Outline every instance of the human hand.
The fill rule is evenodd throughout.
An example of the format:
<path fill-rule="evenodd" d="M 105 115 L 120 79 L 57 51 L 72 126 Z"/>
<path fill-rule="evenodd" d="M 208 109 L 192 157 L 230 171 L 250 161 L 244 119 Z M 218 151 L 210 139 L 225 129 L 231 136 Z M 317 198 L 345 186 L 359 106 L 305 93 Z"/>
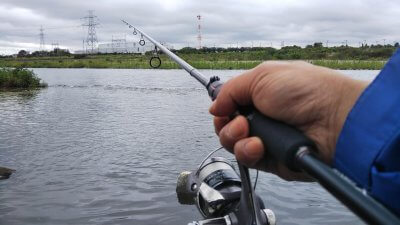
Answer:
<path fill-rule="evenodd" d="M 286 123 L 298 129 L 315 142 L 318 150 L 317 154 L 326 164 L 331 164 L 337 139 L 347 116 L 357 99 L 368 84 L 367 82 L 355 80 L 344 76 L 333 70 L 313 65 L 303 62 L 279 62 L 269 61 L 262 64 L 225 83 L 210 109 L 210 113 L 214 115 L 214 123 L 216 132 L 219 136 L 221 144 L 227 149 L 234 153 L 238 161 L 247 166 L 274 173 L 287 180 L 309 180 L 305 174 L 292 172 L 282 164 L 273 159 L 268 153 L 268 146 L 264 146 L 261 140 L 257 137 L 249 137 L 249 126 L 245 117 L 239 115 L 231 121 L 228 117 L 236 112 L 238 106 L 253 105 L 258 111 L 271 118 Z"/>

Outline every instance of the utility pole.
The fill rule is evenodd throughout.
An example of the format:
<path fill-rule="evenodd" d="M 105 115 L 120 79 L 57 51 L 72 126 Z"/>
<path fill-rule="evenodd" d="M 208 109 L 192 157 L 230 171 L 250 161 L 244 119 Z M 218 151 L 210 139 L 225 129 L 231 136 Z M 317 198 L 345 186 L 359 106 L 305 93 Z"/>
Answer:
<path fill-rule="evenodd" d="M 82 43 L 82 52 L 85 53 L 86 53 L 85 48 L 85 41 L 83 38 Z"/>
<path fill-rule="evenodd" d="M 41 26 L 39 35 L 40 39 L 40 51 L 44 51 L 45 49 L 45 44 L 44 35 L 44 31 L 43 26 Z"/>
<path fill-rule="evenodd" d="M 197 15 L 198 23 L 198 34 L 197 38 L 198 42 L 198 48 L 201 49 L 202 47 L 202 38 L 201 27 L 202 29 L 201 24 L 201 17 L 202 19 L 201 15 Z"/>
<path fill-rule="evenodd" d="M 329 45 L 328 47 L 329 41 L 328 39 L 326 42 L 326 46 L 328 49 Z"/>
<path fill-rule="evenodd" d="M 98 42 L 97 36 L 96 33 L 96 26 L 98 26 L 99 25 L 97 17 L 92 13 L 94 12 L 93 10 L 89 10 L 88 12 L 88 16 L 82 18 L 86 20 L 86 23 L 82 24 L 82 26 L 87 26 L 88 28 L 88 34 L 86 39 L 86 43 L 91 49 L 91 53 L 93 54 Z"/>
<path fill-rule="evenodd" d="M 54 42 L 53 44 L 52 42 L 52 48 L 53 50 L 58 49 L 59 49 L 59 43 Z"/>

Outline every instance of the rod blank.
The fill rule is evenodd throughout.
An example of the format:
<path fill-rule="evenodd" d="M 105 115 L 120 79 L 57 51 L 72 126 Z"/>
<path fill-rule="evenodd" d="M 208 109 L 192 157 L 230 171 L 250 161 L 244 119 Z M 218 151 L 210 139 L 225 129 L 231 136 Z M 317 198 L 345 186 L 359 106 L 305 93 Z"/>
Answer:
<path fill-rule="evenodd" d="M 209 82 L 209 80 L 202 74 L 196 69 L 182 59 L 180 57 L 173 53 L 168 49 L 164 46 L 142 31 L 136 27 L 123 20 L 121 21 L 123 22 L 129 26 L 132 27 L 138 32 L 145 37 L 156 46 L 163 52 L 166 54 L 174 61 L 178 64 L 192 76 L 196 79 L 205 87 L 206 87 Z"/>
<path fill-rule="evenodd" d="M 347 181 L 338 174 L 307 151 L 303 154 L 298 154 L 302 148 L 309 148 L 314 146 L 307 141 L 302 142 L 304 135 L 291 130 L 296 128 L 289 127 L 262 115 L 255 117 L 257 111 L 253 108 L 241 114 L 248 114 L 248 120 L 251 124 L 250 129 L 255 131 L 252 135 L 260 137 L 267 146 L 280 140 L 281 142 L 276 145 L 276 150 L 272 152 L 274 156 L 282 162 L 286 162 L 286 166 L 293 167 L 297 164 L 300 168 L 313 177 L 326 189 L 356 214 L 366 222 L 370 224 L 400 224 L 400 219 L 370 196 L 362 194 L 355 186 Z M 139 29 L 122 20 L 127 25 L 134 28 L 138 32 L 145 37 L 178 64 L 207 88 L 213 100 L 214 100 L 223 84 L 217 80 L 213 82 L 210 81 L 196 69 L 155 40 Z M 282 155 L 282 151 L 289 142 L 294 142 L 297 135 L 299 139 L 296 141 L 301 144 L 296 144 L 292 149 L 296 147 L 297 151 L 285 151 L 288 154 Z M 265 129 L 271 129 L 270 134 L 266 136 Z M 271 134 L 274 140 L 270 140 Z"/>

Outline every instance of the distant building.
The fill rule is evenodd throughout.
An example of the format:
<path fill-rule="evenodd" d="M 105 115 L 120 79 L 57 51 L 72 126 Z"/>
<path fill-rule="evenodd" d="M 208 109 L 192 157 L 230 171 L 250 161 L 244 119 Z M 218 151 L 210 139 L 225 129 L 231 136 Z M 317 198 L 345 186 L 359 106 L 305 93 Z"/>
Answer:
<path fill-rule="evenodd" d="M 144 46 L 142 46 L 137 42 L 127 42 L 123 39 L 118 39 L 120 40 L 114 40 L 113 42 L 109 43 L 103 43 L 99 44 L 97 49 L 94 49 L 94 53 L 104 53 L 102 54 L 111 53 L 139 53 L 143 54 L 150 51 L 154 51 L 155 45 L 148 41 L 147 40 Z M 79 51 L 75 51 L 75 54 L 83 54 L 87 52 L 80 50 Z M 171 50 L 172 46 L 164 44 L 162 44 Z"/>
<path fill-rule="evenodd" d="M 101 53 L 143 53 L 154 50 L 154 46 L 153 44 L 148 42 L 143 46 L 140 45 L 136 42 L 115 41 L 111 43 L 107 43 L 99 44 L 98 48 L 98 52 Z"/>

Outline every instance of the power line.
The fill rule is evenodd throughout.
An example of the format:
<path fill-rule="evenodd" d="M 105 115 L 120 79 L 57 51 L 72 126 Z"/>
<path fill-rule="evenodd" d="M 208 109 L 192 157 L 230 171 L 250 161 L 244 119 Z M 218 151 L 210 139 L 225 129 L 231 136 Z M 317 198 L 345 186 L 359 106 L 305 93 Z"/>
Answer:
<path fill-rule="evenodd" d="M 35 26 L 28 27 L 22 28 L 14 28 L 6 29 L 6 32 L 22 32 L 26 33 L 28 31 L 37 31 L 37 29 L 44 28 L 42 29 L 49 30 L 58 30 L 65 29 L 80 28 L 83 26 L 81 25 L 74 25 L 76 26 L 71 26 L 53 27 L 47 27 L 39 26 L 41 27 Z"/>
<path fill-rule="evenodd" d="M 57 27 L 51 27 L 45 29 L 47 30 L 55 30 L 66 29 L 75 28 L 79 28 L 82 26 L 80 25 L 74 25 L 76 26 L 71 26 Z"/>

